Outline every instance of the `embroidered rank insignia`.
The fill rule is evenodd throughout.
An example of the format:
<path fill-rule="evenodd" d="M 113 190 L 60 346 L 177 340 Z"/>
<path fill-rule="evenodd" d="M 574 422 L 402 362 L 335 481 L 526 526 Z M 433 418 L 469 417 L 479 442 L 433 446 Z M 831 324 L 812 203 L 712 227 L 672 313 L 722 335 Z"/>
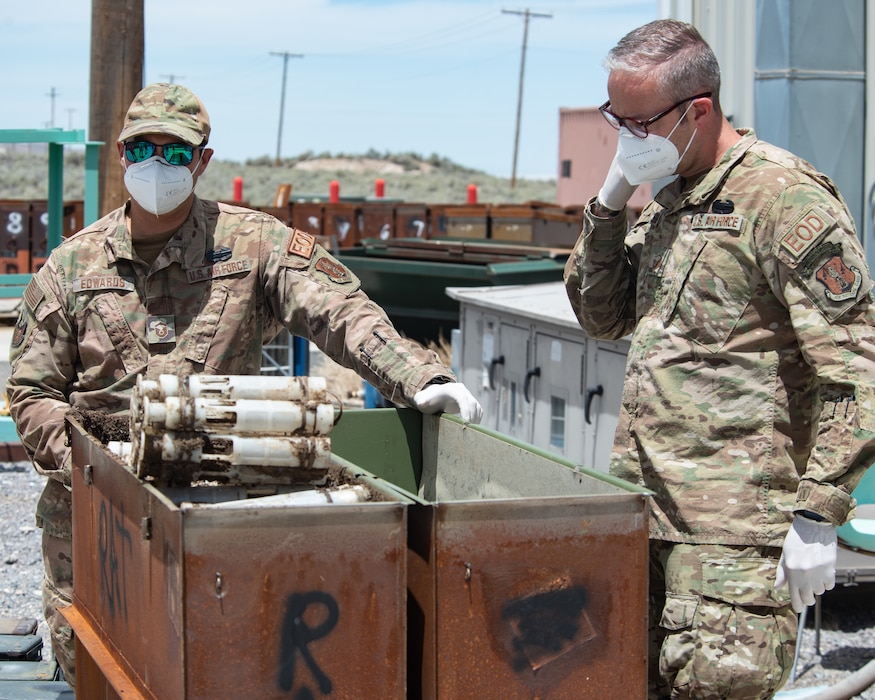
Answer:
<path fill-rule="evenodd" d="M 848 267 L 839 255 L 835 255 L 827 260 L 817 271 L 814 277 L 826 287 L 825 295 L 831 300 L 838 302 L 856 297 L 862 282 L 862 275 L 860 270 L 854 267 Z"/>
<path fill-rule="evenodd" d="M 315 265 L 315 269 L 321 272 L 337 283 L 347 283 L 351 282 L 351 277 L 348 270 L 341 264 L 328 258 L 320 258 Z"/>
<path fill-rule="evenodd" d="M 147 340 L 149 344 L 171 343 L 176 341 L 175 332 L 175 324 L 173 316 L 154 316 L 150 315 L 147 319 Z"/>
<path fill-rule="evenodd" d="M 289 253 L 308 259 L 311 258 L 315 249 L 316 241 L 315 237 L 308 233 L 295 229 L 291 238 L 288 250 Z"/>

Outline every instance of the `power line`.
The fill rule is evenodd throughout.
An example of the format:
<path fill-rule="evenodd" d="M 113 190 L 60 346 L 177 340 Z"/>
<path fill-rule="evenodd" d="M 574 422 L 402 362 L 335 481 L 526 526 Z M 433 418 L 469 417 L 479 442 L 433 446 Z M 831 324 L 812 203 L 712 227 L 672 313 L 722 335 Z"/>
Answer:
<path fill-rule="evenodd" d="M 168 78 L 168 82 L 171 84 L 175 84 L 177 78 L 185 78 L 185 76 L 177 76 L 174 74 L 162 74 L 158 77 L 164 77 Z"/>
<path fill-rule="evenodd" d="M 521 113 L 523 93 L 523 83 L 526 55 L 528 28 L 530 18 L 552 18 L 552 14 L 546 14 L 532 13 L 527 8 L 524 12 L 509 10 L 502 10 L 502 13 L 520 15 L 524 16 L 524 28 L 519 83 L 519 89 L 514 146 L 512 172 L 510 184 L 511 190 L 515 187 L 519 138 L 520 132 Z"/>
<path fill-rule="evenodd" d="M 284 106 L 286 85 L 287 67 L 289 58 L 303 58 L 303 54 L 295 54 L 287 52 L 270 52 L 271 55 L 283 57 L 283 70 L 281 96 L 280 105 L 279 122 L 275 165 L 279 165 L 280 161 L 281 142 L 283 123 Z"/>

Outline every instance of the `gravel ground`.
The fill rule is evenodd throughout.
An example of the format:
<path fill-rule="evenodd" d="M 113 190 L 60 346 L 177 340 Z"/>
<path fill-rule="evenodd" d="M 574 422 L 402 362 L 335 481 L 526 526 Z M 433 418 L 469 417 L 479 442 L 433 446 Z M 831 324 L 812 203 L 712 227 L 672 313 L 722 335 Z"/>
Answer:
<path fill-rule="evenodd" d="M 38 632 L 44 639 L 43 659 L 52 658 L 47 626 L 43 618 L 41 595 L 41 585 L 43 569 L 40 548 L 41 532 L 35 525 L 34 515 L 37 500 L 44 483 L 44 478 L 37 474 L 29 462 L 0 462 L 0 617 L 29 617 L 39 621 Z"/>
<path fill-rule="evenodd" d="M 40 551 L 40 531 L 34 524 L 35 505 L 44 481 L 27 462 L 0 462 L 0 617 L 32 617 L 39 621 L 39 632 L 44 638 L 43 658 L 52 658 L 49 639 L 42 613 L 40 588 L 42 576 L 42 565 Z M 843 679 L 875 658 L 875 591 L 871 583 L 857 586 L 838 588 L 824 596 L 822 603 L 822 617 L 819 654 L 817 650 L 813 608 L 809 613 L 798 660 L 795 682 L 785 687 L 778 696 L 796 699 L 805 696 L 803 689 L 829 686 Z M 865 700 L 875 700 L 875 688 L 871 688 L 856 697 Z"/>

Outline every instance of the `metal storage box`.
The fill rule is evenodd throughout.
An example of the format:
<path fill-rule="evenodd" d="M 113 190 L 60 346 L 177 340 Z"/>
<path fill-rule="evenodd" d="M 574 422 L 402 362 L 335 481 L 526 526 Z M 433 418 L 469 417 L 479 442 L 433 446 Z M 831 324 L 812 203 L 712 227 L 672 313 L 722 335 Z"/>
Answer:
<path fill-rule="evenodd" d="M 333 451 L 407 491 L 416 503 L 408 508 L 408 621 L 409 697 L 454 700 L 459 698 L 642 699 L 646 697 L 646 631 L 648 543 L 646 492 L 601 473 L 574 470 L 570 462 L 479 426 L 465 425 L 456 416 L 425 416 L 410 410 L 376 409 L 346 412 L 332 434 Z"/>
<path fill-rule="evenodd" d="M 254 499 L 233 502 L 233 510 L 204 503 L 209 500 L 231 504 L 234 487 L 207 486 L 168 492 L 141 481 L 81 425 L 71 420 L 74 515 L 74 605 L 66 611 L 77 638 L 77 693 L 78 697 L 179 699 L 324 697 L 341 698 L 403 698 L 406 694 L 406 496 L 336 458 L 337 474 L 368 486 L 375 500 L 358 504 L 267 508 Z"/>
<path fill-rule="evenodd" d="M 366 200 L 360 204 L 359 211 L 360 222 L 359 227 L 360 237 L 373 237 L 385 240 L 396 237 L 395 207 L 391 200 Z"/>
<path fill-rule="evenodd" d="M 324 204 L 320 201 L 294 200 L 291 206 L 291 225 L 296 228 L 310 233 L 315 236 L 327 236 L 324 224 Z"/>
<path fill-rule="evenodd" d="M 324 204 L 324 235 L 335 239 L 339 248 L 346 248 L 355 246 L 361 240 L 362 236 L 360 209 L 360 205 L 346 202 L 330 202 Z"/>
<path fill-rule="evenodd" d="M 489 209 L 488 205 L 469 204 L 445 208 L 446 220 L 446 236 L 452 238 L 464 238 L 485 239 L 490 237 L 490 228 Z"/>
<path fill-rule="evenodd" d="M 403 238 L 428 238 L 428 212 L 425 203 L 398 203 L 395 207 L 395 223 L 396 237 Z"/>
<path fill-rule="evenodd" d="M 30 272 L 31 205 L 30 201 L 10 200 L 2 200 L 0 204 L 0 274 L 17 274 Z"/>

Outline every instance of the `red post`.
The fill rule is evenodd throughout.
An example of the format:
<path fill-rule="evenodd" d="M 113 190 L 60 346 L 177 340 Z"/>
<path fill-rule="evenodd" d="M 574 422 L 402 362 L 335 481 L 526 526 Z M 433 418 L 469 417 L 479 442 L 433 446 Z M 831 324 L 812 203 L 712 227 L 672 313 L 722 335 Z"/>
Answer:
<path fill-rule="evenodd" d="M 331 203 L 335 203 L 339 202 L 340 198 L 340 183 L 336 180 L 331 180 L 329 187 L 329 200 Z"/>
<path fill-rule="evenodd" d="M 467 190 L 467 204 L 477 204 L 477 186 L 473 183 L 468 185 Z"/>
<path fill-rule="evenodd" d="M 240 176 L 236 176 L 233 181 L 233 197 L 234 201 L 241 202 L 243 201 L 243 178 Z"/>
<path fill-rule="evenodd" d="M 380 199 L 384 198 L 385 185 L 385 181 L 381 178 L 375 180 L 375 197 Z"/>

